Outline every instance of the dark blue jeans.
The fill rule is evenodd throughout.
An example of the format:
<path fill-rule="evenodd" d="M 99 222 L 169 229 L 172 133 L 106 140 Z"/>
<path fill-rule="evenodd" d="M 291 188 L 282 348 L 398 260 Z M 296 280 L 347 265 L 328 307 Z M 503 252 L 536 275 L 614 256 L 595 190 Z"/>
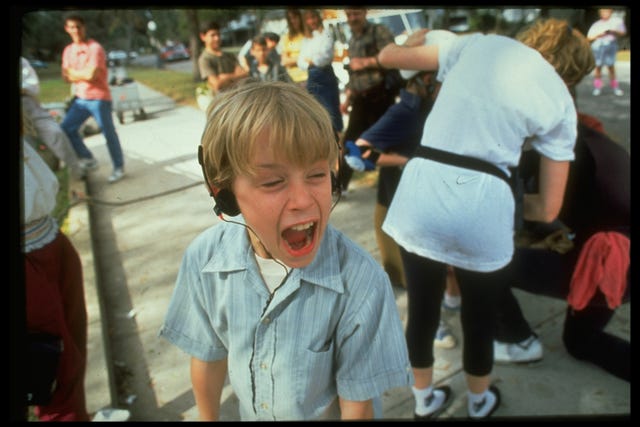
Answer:
<path fill-rule="evenodd" d="M 105 137 L 109 153 L 113 164 L 113 168 L 122 168 L 124 165 L 124 158 L 119 138 L 116 132 L 112 112 L 112 101 L 91 100 L 76 98 L 65 116 L 61 126 L 71 142 L 74 149 L 79 158 L 84 159 L 92 159 L 93 155 L 84 142 L 80 135 L 79 130 L 83 123 L 91 116 L 93 116 Z"/>
<path fill-rule="evenodd" d="M 340 95 L 338 81 L 331 65 L 323 67 L 311 67 L 308 72 L 307 89 L 329 112 L 332 122 L 333 128 L 335 132 L 342 132 L 344 126 L 341 112 L 340 111 Z"/>

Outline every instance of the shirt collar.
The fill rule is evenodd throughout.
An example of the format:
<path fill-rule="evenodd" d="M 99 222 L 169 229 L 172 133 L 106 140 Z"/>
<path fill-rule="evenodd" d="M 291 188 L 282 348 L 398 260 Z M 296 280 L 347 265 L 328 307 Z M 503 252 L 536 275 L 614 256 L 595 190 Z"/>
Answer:
<path fill-rule="evenodd" d="M 311 264 L 301 269 L 293 269 L 290 274 L 292 279 L 297 279 L 341 293 L 345 292 L 342 280 L 338 244 L 339 232 L 328 224 L 319 250 Z M 252 248 L 245 228 L 236 224 L 220 224 L 215 227 L 226 227 L 219 241 L 211 243 L 225 249 L 221 251 L 215 251 L 215 255 L 210 257 L 203 269 L 203 272 L 228 272 L 244 270 L 256 267 L 253 248 Z M 241 215 L 233 220 L 240 222 L 244 222 Z"/>

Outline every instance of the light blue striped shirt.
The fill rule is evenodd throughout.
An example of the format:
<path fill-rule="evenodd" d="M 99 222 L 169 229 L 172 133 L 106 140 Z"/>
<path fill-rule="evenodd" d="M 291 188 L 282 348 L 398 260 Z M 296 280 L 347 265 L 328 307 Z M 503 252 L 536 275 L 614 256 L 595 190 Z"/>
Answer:
<path fill-rule="evenodd" d="M 304 269 L 293 269 L 271 298 L 260 274 L 244 227 L 235 224 L 219 223 L 199 235 L 186 250 L 165 321 L 159 334 L 192 356 L 207 362 L 227 358 L 230 383 L 239 400 L 242 420 L 309 420 L 323 418 L 339 418 L 337 396 L 350 400 L 361 401 L 380 396 L 387 389 L 411 385 L 413 381 L 402 325 L 388 276 L 371 255 L 329 224 L 315 260 Z"/>

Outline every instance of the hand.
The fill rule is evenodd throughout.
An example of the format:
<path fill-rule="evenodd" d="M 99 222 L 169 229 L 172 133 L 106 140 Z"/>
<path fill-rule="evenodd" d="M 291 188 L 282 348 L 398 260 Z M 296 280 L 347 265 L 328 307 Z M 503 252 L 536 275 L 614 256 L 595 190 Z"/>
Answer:
<path fill-rule="evenodd" d="M 408 47 L 420 46 L 424 44 L 425 40 L 426 33 L 431 30 L 427 29 L 419 29 L 408 36 L 407 40 L 402 45 Z"/>
<path fill-rule="evenodd" d="M 362 57 L 357 57 L 355 58 L 351 58 L 349 64 L 351 71 L 359 71 L 368 67 L 368 58 Z"/>

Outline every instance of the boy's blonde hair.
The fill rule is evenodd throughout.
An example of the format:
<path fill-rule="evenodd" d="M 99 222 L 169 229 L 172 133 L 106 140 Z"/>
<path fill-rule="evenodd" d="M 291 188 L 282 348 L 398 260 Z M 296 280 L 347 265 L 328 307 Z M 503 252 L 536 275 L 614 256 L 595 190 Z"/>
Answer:
<path fill-rule="evenodd" d="M 234 87 L 219 93 L 211 103 L 207 111 L 207 123 L 201 140 L 206 177 L 211 184 L 221 189 L 229 189 L 235 177 L 240 174 L 252 175 L 256 172 L 251 163 L 258 137 L 266 129 L 269 133 L 269 142 L 276 158 L 298 166 L 305 166 L 321 160 L 326 160 L 332 169 L 337 165 L 339 149 L 328 112 L 309 92 L 292 83 L 278 82 L 261 82 L 250 79 L 245 79 Z"/>
<path fill-rule="evenodd" d="M 538 20 L 517 35 L 516 39 L 536 50 L 552 65 L 569 88 L 578 84 L 584 76 L 590 73 L 595 66 L 595 62 L 590 43 L 584 35 L 569 25 L 567 21 L 552 18 Z"/>

